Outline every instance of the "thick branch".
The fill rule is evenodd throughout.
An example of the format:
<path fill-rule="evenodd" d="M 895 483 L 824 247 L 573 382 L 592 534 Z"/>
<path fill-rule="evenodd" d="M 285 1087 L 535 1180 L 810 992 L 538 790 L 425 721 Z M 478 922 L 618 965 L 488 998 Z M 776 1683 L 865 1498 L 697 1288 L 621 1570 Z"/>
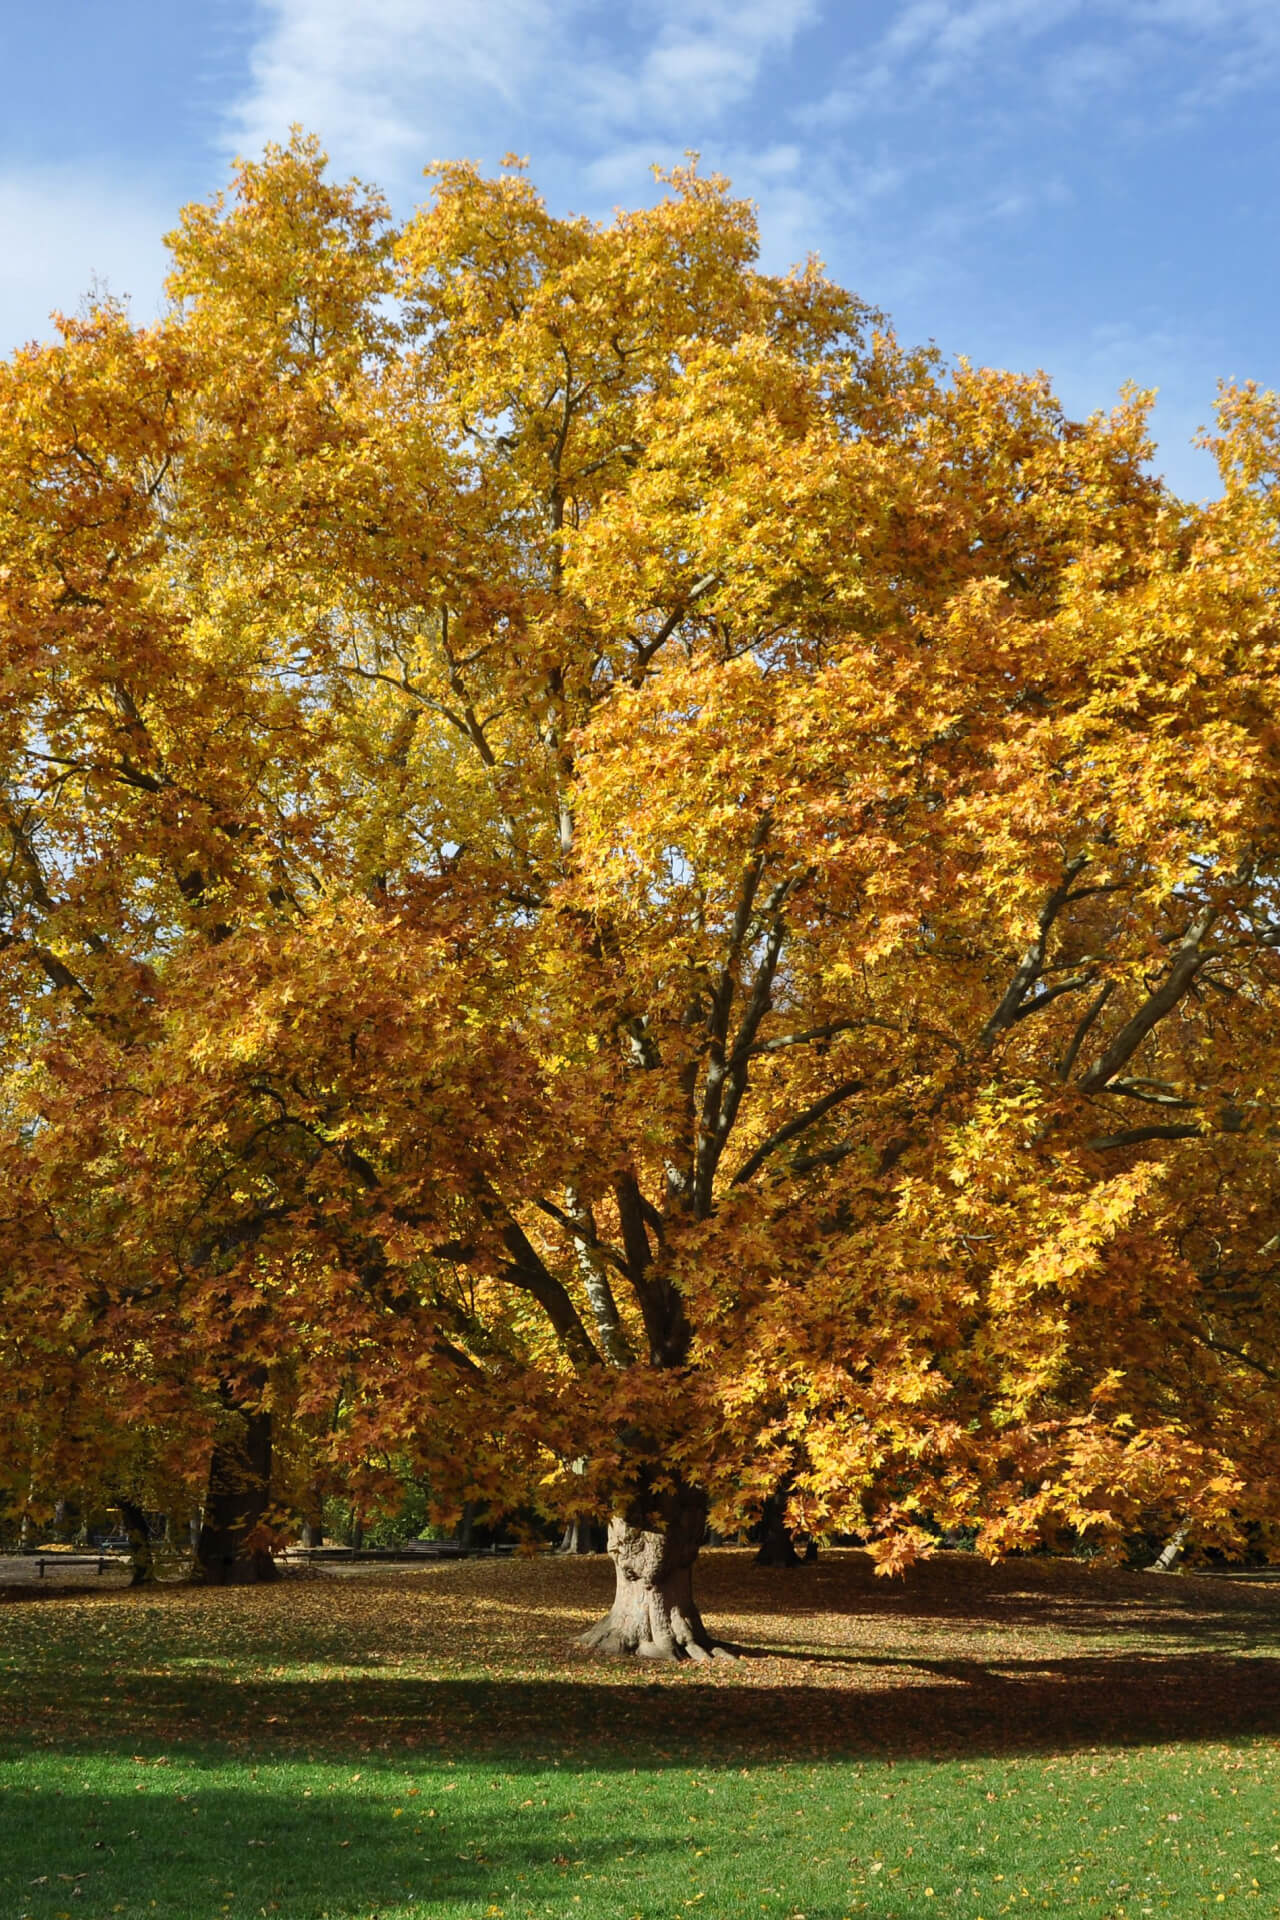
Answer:
<path fill-rule="evenodd" d="M 661 1220 L 645 1201 L 634 1174 L 629 1171 L 615 1179 L 614 1187 L 631 1283 L 641 1311 L 652 1364 L 659 1366 L 678 1364 L 686 1357 L 690 1331 L 681 1296 L 671 1279 L 656 1268 L 645 1221 L 651 1220 L 656 1232 L 661 1233 Z"/>
<path fill-rule="evenodd" d="M 512 1259 L 500 1271 L 503 1278 L 538 1301 L 543 1308 L 566 1352 L 580 1366 L 601 1364 L 600 1356 L 589 1336 L 566 1289 L 548 1270 L 516 1221 L 508 1219 L 502 1227 L 502 1241 Z"/>
<path fill-rule="evenodd" d="M 1079 1084 L 1085 1092 L 1104 1089 L 1136 1051 L 1146 1037 L 1183 997 L 1210 956 L 1203 951 L 1202 944 L 1217 916 L 1217 909 L 1206 904 L 1177 948 L 1165 981 L 1143 1004 L 1115 1036 L 1098 1060 L 1081 1077 Z"/>
<path fill-rule="evenodd" d="M 1129 1147 L 1156 1140 L 1177 1140 L 1202 1137 L 1203 1129 L 1200 1125 L 1167 1124 L 1124 1130 L 1113 1135 L 1089 1139 L 1085 1144 L 1091 1152 L 1103 1152 Z"/>
<path fill-rule="evenodd" d="M 591 1210 L 581 1205 L 571 1187 L 566 1193 L 566 1210 L 546 1200 L 537 1201 L 539 1208 L 558 1222 L 570 1236 L 600 1342 L 608 1361 L 617 1368 L 632 1364 L 633 1357 L 606 1271 L 606 1262 L 626 1276 L 627 1268 L 625 1257 L 600 1240 Z"/>
<path fill-rule="evenodd" d="M 695 1207 L 704 1216 L 710 1211 L 716 1173 L 748 1083 L 750 1059 L 761 1022 L 772 1005 L 772 990 L 787 929 L 781 909 L 797 883 L 795 876 L 773 888 L 761 917 L 771 922 L 760 961 L 727 1061 L 723 1056 L 723 1041 L 714 1041 L 707 1075 L 695 1170 Z"/>
<path fill-rule="evenodd" d="M 652 1250 L 646 1228 L 642 1197 L 634 1174 L 629 1172 L 619 1176 L 613 1184 L 625 1252 L 627 1275 L 640 1301 L 646 1273 L 652 1261 Z"/>

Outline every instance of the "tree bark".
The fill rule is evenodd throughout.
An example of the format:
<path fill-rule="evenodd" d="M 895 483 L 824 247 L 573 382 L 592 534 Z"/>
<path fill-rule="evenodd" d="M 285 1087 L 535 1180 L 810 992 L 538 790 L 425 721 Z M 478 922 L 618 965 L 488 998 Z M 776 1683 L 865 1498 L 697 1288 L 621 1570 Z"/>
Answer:
<path fill-rule="evenodd" d="M 119 1497 L 118 1504 L 130 1546 L 131 1588 L 149 1584 L 155 1580 L 154 1561 L 149 1527 L 144 1511 L 137 1502 Z"/>
<path fill-rule="evenodd" d="M 605 1529 L 599 1520 L 585 1513 L 578 1513 L 571 1517 L 566 1526 L 557 1552 L 571 1555 L 600 1553 L 606 1550 Z"/>
<path fill-rule="evenodd" d="M 646 1511 L 636 1509 L 610 1518 L 607 1549 L 615 1563 L 617 1584 L 612 1611 L 580 1638 L 582 1646 L 607 1654 L 635 1654 L 650 1658 L 704 1661 L 712 1657 L 733 1657 L 732 1650 L 711 1640 L 693 1598 L 692 1569 L 705 1533 L 707 1506 L 705 1495 L 681 1485 Z"/>
<path fill-rule="evenodd" d="M 801 1558 L 796 1548 L 790 1531 L 785 1524 L 785 1512 L 788 1494 L 784 1491 L 768 1496 L 763 1505 L 760 1526 L 760 1543 L 756 1558 L 756 1564 L 777 1567 L 795 1567 L 801 1563 Z"/>
<path fill-rule="evenodd" d="M 262 1540 L 269 1505 L 272 1450 L 271 1412 L 261 1408 L 241 1415 L 242 1433 L 216 1443 L 211 1460 L 209 1483 L 197 1553 L 199 1575 L 210 1585 L 247 1584 L 274 1579 L 277 1569 Z"/>
<path fill-rule="evenodd" d="M 60 1540 L 76 1540 L 83 1531 L 83 1524 L 80 1505 L 77 1501 L 63 1498 L 56 1502 L 52 1526 L 53 1538 Z"/>
<path fill-rule="evenodd" d="M 303 1512 L 301 1532 L 301 1543 L 304 1549 L 315 1549 L 324 1545 L 324 1506 L 323 1495 L 318 1487 L 314 1486 L 307 1489 Z"/>
<path fill-rule="evenodd" d="M 1148 1567 L 1148 1571 L 1168 1573 L 1173 1571 L 1185 1548 L 1191 1529 L 1191 1521 L 1183 1520 L 1177 1527 L 1157 1557 Z"/>

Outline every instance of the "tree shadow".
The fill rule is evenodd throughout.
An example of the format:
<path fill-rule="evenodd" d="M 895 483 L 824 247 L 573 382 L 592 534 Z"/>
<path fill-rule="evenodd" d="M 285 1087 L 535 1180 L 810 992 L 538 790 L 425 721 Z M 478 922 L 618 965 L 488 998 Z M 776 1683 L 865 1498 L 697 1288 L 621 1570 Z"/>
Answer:
<path fill-rule="evenodd" d="M 84 1752 L 203 1741 L 271 1757 L 491 1755 L 527 1765 L 572 1761 L 604 1768 L 677 1760 L 682 1764 L 739 1766 L 789 1758 L 983 1758 L 1117 1746 L 1280 1737 L 1280 1659 L 1155 1653 L 1038 1659 L 835 1656 L 800 1654 L 799 1668 L 836 1664 L 867 1672 L 866 1684 L 744 1683 L 633 1667 L 596 1679 L 586 1667 L 564 1677 L 421 1679 L 364 1671 L 351 1681 L 306 1677 L 239 1682 L 206 1672 L 177 1676 L 114 1668 L 115 1724 L 97 1731 L 86 1728 L 84 1710 L 54 1694 L 27 1699 L 27 1737 L 4 1742 L 10 1753 L 53 1744 Z"/>

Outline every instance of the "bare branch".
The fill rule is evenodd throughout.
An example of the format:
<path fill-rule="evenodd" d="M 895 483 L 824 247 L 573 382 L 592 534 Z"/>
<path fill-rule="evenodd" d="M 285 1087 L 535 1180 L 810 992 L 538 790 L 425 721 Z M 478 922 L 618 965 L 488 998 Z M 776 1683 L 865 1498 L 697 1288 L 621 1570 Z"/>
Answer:
<path fill-rule="evenodd" d="M 1204 1129 L 1198 1125 L 1167 1124 L 1125 1130 L 1110 1136 L 1093 1138 L 1085 1142 L 1088 1149 L 1094 1152 L 1104 1152 L 1129 1147 L 1155 1140 L 1177 1140 L 1202 1137 Z"/>
<path fill-rule="evenodd" d="M 631 675 L 632 684 L 637 686 L 642 682 L 646 669 L 656 655 L 686 617 L 694 604 L 718 583 L 719 575 L 712 573 L 704 576 L 695 583 L 684 600 L 671 612 L 655 636 L 647 642 L 637 642 L 634 647 L 634 662 Z"/>
<path fill-rule="evenodd" d="M 779 1128 L 748 1156 L 733 1176 L 730 1185 L 737 1186 L 746 1182 L 773 1153 L 813 1125 L 839 1104 L 865 1089 L 863 1080 L 852 1080 L 843 1083 Z"/>
<path fill-rule="evenodd" d="M 1108 981 L 1086 1010 L 1078 1024 L 1067 1051 L 1058 1067 L 1058 1078 L 1065 1082 L 1069 1078 L 1081 1048 L 1094 1022 L 1114 990 L 1114 981 Z"/>
<path fill-rule="evenodd" d="M 1036 936 L 1017 968 L 1003 997 L 983 1028 L 979 1038 L 979 1045 L 988 1050 L 1000 1034 L 1013 1024 L 1028 992 L 1043 970 L 1049 936 L 1059 912 L 1071 897 L 1071 884 L 1087 863 L 1088 855 L 1080 854 L 1066 865 L 1061 883 L 1049 896 L 1039 918 Z"/>

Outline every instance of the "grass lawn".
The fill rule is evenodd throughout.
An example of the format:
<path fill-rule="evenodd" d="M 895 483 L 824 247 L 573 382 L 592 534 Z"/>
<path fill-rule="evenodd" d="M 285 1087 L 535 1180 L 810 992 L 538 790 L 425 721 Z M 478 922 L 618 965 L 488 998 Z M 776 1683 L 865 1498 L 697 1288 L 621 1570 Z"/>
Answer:
<path fill-rule="evenodd" d="M 489 1920 L 685 1920 L 685 1916 L 773 1916 L 773 1920 L 989 1920 L 1018 1912 L 1131 1920 L 1147 1915 L 1280 1914 L 1280 1587 L 1217 1580 L 1109 1574 L 1036 1558 L 995 1569 L 949 1554 L 895 1583 L 874 1581 L 860 1553 L 836 1553 L 790 1573 L 755 1570 L 745 1552 L 705 1555 L 699 1597 L 718 1631 L 760 1651 L 730 1667 L 672 1669 L 585 1660 L 568 1643 L 609 1601 L 613 1572 L 607 1560 L 495 1562 L 290 1578 L 271 1588 L 218 1594 L 184 1589 L 26 1597 L 0 1608 L 0 1920 L 164 1920 L 168 1916 Z"/>

